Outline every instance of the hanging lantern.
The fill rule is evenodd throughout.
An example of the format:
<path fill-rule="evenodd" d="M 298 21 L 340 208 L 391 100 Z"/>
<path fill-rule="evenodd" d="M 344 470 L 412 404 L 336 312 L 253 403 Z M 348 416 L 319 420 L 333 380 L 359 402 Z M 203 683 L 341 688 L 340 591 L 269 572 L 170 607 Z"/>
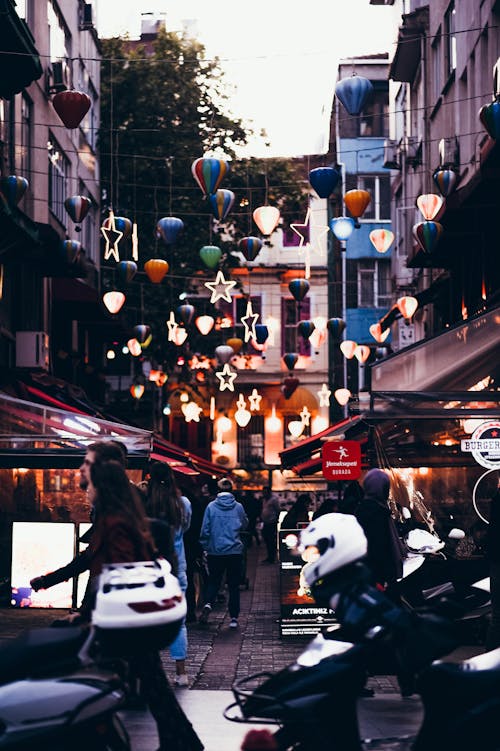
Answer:
<path fill-rule="evenodd" d="M 246 427 L 250 420 L 252 415 L 250 411 L 246 407 L 246 403 L 244 398 L 241 393 L 236 404 L 237 405 L 237 409 L 234 414 L 235 420 L 240 427 Z"/>
<path fill-rule="evenodd" d="M 496 141 L 500 135 L 500 102 L 497 98 L 495 101 L 481 107 L 479 111 L 479 118 L 483 126 L 489 135 Z"/>
<path fill-rule="evenodd" d="M 133 224 L 131 220 L 125 217 L 118 216 L 114 216 L 114 226 L 115 230 L 122 233 L 124 240 L 130 237 L 132 232 Z M 112 228 L 112 219 L 108 216 L 103 222 L 102 226 L 106 229 Z"/>
<path fill-rule="evenodd" d="M 76 195 L 65 199 L 64 204 L 66 210 L 72 220 L 78 225 L 85 219 L 91 207 L 92 203 L 91 199 L 85 196 L 80 195 Z M 76 225 L 75 231 L 80 232 L 81 228 Z"/>
<path fill-rule="evenodd" d="M 5 198 L 8 205 L 12 207 L 17 205 L 24 195 L 29 186 L 29 182 L 26 178 L 14 175 L 10 175 L 0 178 L 0 191 Z"/>
<path fill-rule="evenodd" d="M 349 340 L 345 340 L 340 343 L 340 349 L 344 356 L 348 359 L 352 359 L 353 356 L 358 345 L 355 341 Z"/>
<path fill-rule="evenodd" d="M 215 354 L 220 363 L 224 365 L 232 358 L 235 353 L 234 349 L 228 345 L 220 345 L 215 348 Z"/>
<path fill-rule="evenodd" d="M 91 105 L 91 99 L 87 94 L 79 91 L 71 90 L 66 90 L 55 94 L 52 100 L 52 106 L 67 129 L 72 129 L 77 128 L 89 110 Z"/>
<path fill-rule="evenodd" d="M 410 320 L 414 314 L 418 307 L 418 301 L 415 297 L 411 296 L 403 296 L 397 300 L 396 304 L 401 314 L 406 320 Z"/>
<path fill-rule="evenodd" d="M 252 236 L 241 238 L 238 244 L 238 247 L 246 259 L 246 260 L 250 262 L 254 261 L 263 246 L 262 239 Z"/>
<path fill-rule="evenodd" d="M 265 344 L 269 336 L 269 331 L 268 327 L 264 324 L 255 324 L 255 340 L 257 344 L 261 345 Z"/>
<path fill-rule="evenodd" d="M 442 196 L 431 193 L 429 194 L 423 194 L 418 196 L 416 200 L 416 205 L 421 212 L 425 220 L 433 220 L 439 216 L 444 206 L 444 200 Z"/>
<path fill-rule="evenodd" d="M 341 406 L 345 406 L 348 402 L 351 396 L 350 390 L 346 388 L 340 388 L 336 390 L 335 389 L 334 394 L 335 398 Z"/>
<path fill-rule="evenodd" d="M 176 346 L 182 346 L 187 338 L 188 334 L 187 330 L 182 326 L 176 326 L 173 337 L 173 341 Z"/>
<path fill-rule="evenodd" d="M 207 245 L 200 248 L 199 254 L 203 262 L 208 268 L 212 269 L 216 268 L 221 258 L 222 254 L 221 250 L 219 247 L 211 245 Z"/>
<path fill-rule="evenodd" d="M 78 261 L 82 248 L 81 243 L 75 240 L 62 240 L 60 244 L 60 249 L 62 258 L 66 263 L 71 264 L 75 263 Z"/>
<path fill-rule="evenodd" d="M 366 345 L 358 345 L 354 351 L 354 355 L 357 359 L 362 364 L 366 362 L 370 355 L 370 348 Z"/>
<path fill-rule="evenodd" d="M 137 264 L 133 261 L 120 261 L 117 265 L 117 275 L 121 282 L 125 284 L 130 282 L 133 279 L 137 272 Z"/>
<path fill-rule="evenodd" d="M 276 414 L 276 407 L 273 403 L 270 416 L 266 418 L 265 423 L 265 429 L 266 433 L 268 432 L 275 433 L 281 430 L 282 426 L 282 422 L 280 418 Z"/>
<path fill-rule="evenodd" d="M 147 261 L 144 265 L 144 270 L 151 282 L 156 283 L 160 283 L 168 272 L 169 268 L 169 264 L 166 260 L 158 258 L 154 258 Z"/>
<path fill-rule="evenodd" d="M 432 253 L 436 246 L 443 232 L 443 227 L 440 223 L 433 221 L 425 221 L 415 224 L 413 227 L 413 235 L 421 249 L 426 253 Z"/>
<path fill-rule="evenodd" d="M 207 315 L 198 316 L 195 320 L 195 324 L 197 328 L 202 335 L 207 335 L 212 329 L 216 320 L 211 316 Z"/>
<path fill-rule="evenodd" d="M 224 177 L 229 170 L 229 163 L 221 159 L 201 157 L 197 159 L 193 162 L 191 167 L 192 175 L 202 191 L 205 197 L 215 193 Z"/>
<path fill-rule="evenodd" d="M 176 217 L 163 217 L 157 222 L 156 229 L 156 236 L 163 241 L 167 246 L 175 243 L 179 234 L 184 229 L 184 224 L 182 220 Z"/>
<path fill-rule="evenodd" d="M 288 423 L 288 429 L 293 438 L 299 438 L 302 434 L 305 428 L 305 424 L 302 420 L 298 421 L 299 420 L 295 420 Z"/>
<path fill-rule="evenodd" d="M 315 350 L 319 350 L 320 346 L 323 344 L 326 339 L 326 329 L 322 330 L 316 327 L 312 333 L 309 338 L 311 345 Z"/>
<path fill-rule="evenodd" d="M 449 167 L 447 168 L 440 168 L 435 171 L 433 175 L 433 179 L 440 193 L 446 198 L 453 192 L 456 186 L 458 179 L 456 171 Z"/>
<path fill-rule="evenodd" d="M 312 187 L 316 192 L 319 198 L 326 199 L 331 195 L 339 181 L 340 177 L 340 173 L 335 169 L 331 167 L 320 167 L 314 169 L 309 172 L 309 181 Z"/>
<path fill-rule="evenodd" d="M 392 231 L 385 229 L 375 229 L 370 232 L 369 238 L 376 250 L 380 253 L 385 253 L 389 249 L 392 244 L 394 239 L 394 235 Z"/>
<path fill-rule="evenodd" d="M 235 195 L 231 190 L 223 189 L 219 189 L 213 194 L 208 196 L 208 202 L 213 215 L 220 223 L 225 219 L 231 210 L 235 199 Z"/>
<path fill-rule="evenodd" d="M 241 350 L 243 346 L 244 343 L 242 339 L 238 337 L 231 337 L 226 340 L 226 345 L 233 349 L 233 354 L 238 354 Z"/>
<path fill-rule="evenodd" d="M 295 366 L 298 361 L 299 357 L 297 353 L 285 353 L 282 358 L 284 363 L 289 371 L 293 370 Z"/>
<path fill-rule="evenodd" d="M 344 196 L 344 203 L 354 219 L 356 228 L 360 228 L 359 220 L 370 203 L 371 199 L 371 195 L 368 191 L 360 189 L 354 189 L 347 192 Z"/>
<path fill-rule="evenodd" d="M 291 294 L 297 302 L 301 302 L 307 294 L 310 288 L 309 282 L 304 278 L 299 278 L 290 281 L 288 286 Z"/>
<path fill-rule="evenodd" d="M 346 327 L 345 321 L 341 318 L 330 318 L 327 322 L 327 327 L 329 331 L 332 336 L 334 342 L 339 342 Z"/>
<path fill-rule="evenodd" d="M 133 329 L 133 333 L 138 342 L 142 345 L 146 344 L 145 343 L 151 335 L 151 330 L 150 326 L 142 324 L 137 324 Z"/>
<path fill-rule="evenodd" d="M 330 220 L 330 229 L 339 241 L 347 241 L 355 228 L 355 221 L 350 217 L 341 216 L 343 217 L 337 217 Z"/>
<path fill-rule="evenodd" d="M 131 354 L 136 357 L 140 355 L 142 353 L 142 349 L 140 344 L 136 338 L 132 338 L 128 340 L 127 345 L 128 349 L 130 353 Z"/>
<path fill-rule="evenodd" d="M 266 205 L 256 208 L 253 212 L 253 218 L 255 223 L 263 235 L 268 236 L 274 231 L 280 219 L 280 211 L 275 207 Z"/>
<path fill-rule="evenodd" d="M 386 340 L 390 333 L 390 327 L 383 330 L 381 324 L 377 322 L 373 324 L 369 327 L 369 331 L 371 335 L 377 343 L 382 343 Z"/>
<path fill-rule="evenodd" d="M 285 378 L 281 387 L 281 390 L 285 398 L 285 399 L 289 399 L 293 394 L 296 390 L 300 383 L 298 378 L 290 376 Z"/>
<path fill-rule="evenodd" d="M 126 299 L 125 294 L 119 291 L 112 291 L 106 292 L 103 296 L 103 302 L 108 311 L 112 314 L 118 313 L 122 307 Z"/>
<path fill-rule="evenodd" d="M 335 94 L 346 110 L 351 115 L 359 115 L 363 108 L 368 97 L 373 90 L 373 86 L 368 79 L 358 75 L 353 75 L 338 82 L 335 87 Z"/>
<path fill-rule="evenodd" d="M 177 308 L 177 314 L 179 318 L 186 326 L 190 324 L 192 320 L 195 310 L 194 306 L 188 303 L 181 305 Z"/>
<path fill-rule="evenodd" d="M 138 400 L 143 396 L 145 389 L 145 388 L 143 384 L 133 384 L 130 388 L 130 392 L 133 397 L 133 398 Z"/>
<path fill-rule="evenodd" d="M 315 323 L 311 320 L 301 320 L 297 325 L 298 330 L 300 335 L 305 339 L 309 339 L 309 338 L 316 328 Z"/>

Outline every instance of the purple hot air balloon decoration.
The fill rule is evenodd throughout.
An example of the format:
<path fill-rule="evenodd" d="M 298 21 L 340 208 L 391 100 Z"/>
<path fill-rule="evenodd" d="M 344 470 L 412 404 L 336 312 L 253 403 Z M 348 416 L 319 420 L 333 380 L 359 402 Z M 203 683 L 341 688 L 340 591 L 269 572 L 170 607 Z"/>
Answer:
<path fill-rule="evenodd" d="M 290 281 L 288 286 L 291 293 L 294 298 L 297 302 L 301 302 L 304 299 L 308 292 L 310 287 L 309 282 L 304 278 L 299 278 Z"/>
<path fill-rule="evenodd" d="M 259 344 L 265 344 L 269 336 L 269 330 L 266 324 L 255 324 L 255 341 Z"/>
<path fill-rule="evenodd" d="M 215 219 L 221 222 L 226 218 L 231 210 L 235 200 L 235 195 L 231 190 L 223 189 L 218 189 L 215 193 L 208 196 L 208 200 L 210 208 Z"/>
<path fill-rule="evenodd" d="M 229 163 L 222 159 L 202 157 L 194 161 L 191 167 L 192 175 L 202 191 L 205 197 L 216 192 L 223 178 L 229 170 Z"/>
<path fill-rule="evenodd" d="M 246 259 L 246 260 L 250 262 L 254 261 L 263 246 L 263 242 L 260 238 L 252 236 L 248 236 L 241 239 L 238 244 L 238 247 Z"/>
<path fill-rule="evenodd" d="M 116 267 L 118 276 L 121 282 L 125 284 L 130 282 L 134 277 L 137 272 L 137 264 L 133 261 L 128 261 L 124 260 L 119 262 Z"/>
<path fill-rule="evenodd" d="M 342 335 L 346 327 L 345 321 L 341 318 L 335 317 L 327 320 L 327 327 L 335 343 L 342 340 Z"/>
<path fill-rule="evenodd" d="M 156 231 L 158 238 L 162 239 L 167 246 L 175 243 L 179 234 L 184 229 L 184 223 L 180 218 L 174 217 L 164 217 L 157 222 Z"/>
<path fill-rule="evenodd" d="M 24 195 L 29 185 L 29 183 L 26 178 L 14 175 L 8 175 L 0 179 L 0 190 L 6 200 L 8 205 L 12 207 L 17 205 Z"/>
<path fill-rule="evenodd" d="M 304 339 L 309 339 L 309 338 L 316 328 L 314 322 L 311 320 L 303 320 L 298 323 L 297 327 L 300 334 Z"/>
<path fill-rule="evenodd" d="M 440 223 L 429 220 L 418 223 L 413 226 L 413 234 L 418 244 L 425 253 L 432 253 L 436 246 L 440 238 L 443 231 L 443 227 Z"/>
<path fill-rule="evenodd" d="M 484 128 L 493 139 L 496 140 L 500 137 L 500 101 L 497 99 L 489 104 L 482 106 L 479 112 L 479 118 Z"/>
<path fill-rule="evenodd" d="M 297 362 L 299 357 L 297 353 L 289 353 L 284 354 L 282 358 L 284 363 L 289 371 L 293 370 Z"/>
<path fill-rule="evenodd" d="M 328 198 L 334 190 L 340 179 L 340 173 L 334 168 L 325 166 L 313 169 L 309 173 L 309 181 L 311 185 L 316 192 L 319 198 Z"/>
<path fill-rule="evenodd" d="M 353 75 L 349 77 L 341 80 L 336 85 L 335 90 L 335 94 L 344 107 L 350 115 L 359 115 L 363 108 L 368 97 L 373 90 L 373 86 L 368 79 L 358 75 Z"/>
<path fill-rule="evenodd" d="M 456 171 L 451 168 L 439 168 L 434 172 L 433 177 L 435 184 L 443 197 L 448 197 L 455 189 L 458 179 Z"/>
<path fill-rule="evenodd" d="M 195 310 L 194 306 L 188 303 L 184 303 L 186 304 L 180 305 L 177 309 L 177 314 L 181 322 L 188 326 L 191 323 Z"/>
<path fill-rule="evenodd" d="M 79 225 L 85 218 L 87 216 L 92 204 L 91 199 L 85 196 L 79 195 L 75 195 L 65 199 L 64 204 L 66 210 L 73 222 Z M 76 225 L 75 231 L 80 232 L 82 227 Z M 116 224 L 116 216 L 115 219 L 115 226 L 118 228 Z"/>
<path fill-rule="evenodd" d="M 82 247 L 80 242 L 73 240 L 66 239 L 61 241 L 60 248 L 61 255 L 63 259 L 66 263 L 71 264 L 78 262 Z"/>

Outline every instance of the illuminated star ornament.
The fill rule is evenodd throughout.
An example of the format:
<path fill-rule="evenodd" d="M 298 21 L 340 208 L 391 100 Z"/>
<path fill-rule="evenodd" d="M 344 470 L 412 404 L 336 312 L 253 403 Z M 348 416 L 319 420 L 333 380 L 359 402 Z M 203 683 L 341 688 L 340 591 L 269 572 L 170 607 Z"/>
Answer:
<path fill-rule="evenodd" d="M 258 392 L 256 388 L 254 388 L 251 394 L 248 399 L 250 406 L 250 411 L 256 411 L 260 410 L 260 408 L 262 397 Z"/>
<path fill-rule="evenodd" d="M 307 406 L 304 406 L 302 410 L 299 414 L 304 425 L 305 426 L 309 426 L 311 417 L 311 414 Z"/>
<path fill-rule="evenodd" d="M 123 236 L 123 232 L 116 229 L 114 212 L 110 210 L 107 222 L 107 226 L 102 225 L 100 230 L 105 239 L 105 245 L 104 260 L 108 260 L 113 255 L 117 263 L 120 260 L 118 245 Z"/>
<path fill-rule="evenodd" d="M 193 401 L 191 401 L 182 405 L 181 408 L 186 422 L 192 422 L 190 421 L 200 422 L 200 413 L 203 411 L 201 407 Z"/>
<path fill-rule="evenodd" d="M 232 371 L 228 363 L 226 363 L 221 371 L 214 373 L 220 382 L 219 386 L 219 390 L 223 391 L 227 389 L 234 392 L 234 381 L 237 376 L 236 372 Z"/>
<path fill-rule="evenodd" d="M 331 391 L 324 382 L 321 388 L 317 393 L 319 397 L 320 401 L 320 406 L 326 406 L 326 407 L 330 406 Z"/>
<path fill-rule="evenodd" d="M 168 341 L 172 341 L 172 342 L 176 343 L 176 334 L 178 325 L 175 319 L 175 315 L 173 311 L 171 311 L 168 319 L 166 323 L 168 330 Z"/>
<path fill-rule="evenodd" d="M 220 298 L 230 303 L 232 299 L 230 292 L 237 283 L 234 281 L 225 279 L 222 271 L 218 270 L 215 281 L 211 282 L 205 282 L 204 284 L 212 293 L 210 300 L 212 304 L 216 303 Z"/>
<path fill-rule="evenodd" d="M 300 238 L 299 249 L 304 249 L 305 253 L 305 278 L 310 279 L 310 257 L 311 251 L 316 251 L 320 257 L 323 254 L 319 244 L 321 240 L 329 231 L 329 227 L 325 225 L 316 225 L 311 222 L 311 209 L 309 206 L 304 223 L 291 223 L 290 227 Z M 315 230 L 314 237 L 314 244 L 312 238 L 313 230 Z"/>
<path fill-rule="evenodd" d="M 259 314 L 253 312 L 252 304 L 250 300 L 247 302 L 246 313 L 241 319 L 241 323 L 243 323 L 245 329 L 244 336 L 244 341 L 247 342 L 251 339 L 256 339 L 256 335 L 255 326 L 259 318 Z"/>

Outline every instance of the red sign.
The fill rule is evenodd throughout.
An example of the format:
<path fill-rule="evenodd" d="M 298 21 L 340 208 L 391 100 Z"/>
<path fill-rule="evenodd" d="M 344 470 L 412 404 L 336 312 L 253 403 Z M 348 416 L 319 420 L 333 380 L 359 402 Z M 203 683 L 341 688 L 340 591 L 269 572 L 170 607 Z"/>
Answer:
<path fill-rule="evenodd" d="M 324 444 L 322 452 L 322 467 L 323 475 L 326 480 L 354 480 L 360 477 L 361 473 L 361 450 L 360 443 L 356 441 L 329 441 Z"/>

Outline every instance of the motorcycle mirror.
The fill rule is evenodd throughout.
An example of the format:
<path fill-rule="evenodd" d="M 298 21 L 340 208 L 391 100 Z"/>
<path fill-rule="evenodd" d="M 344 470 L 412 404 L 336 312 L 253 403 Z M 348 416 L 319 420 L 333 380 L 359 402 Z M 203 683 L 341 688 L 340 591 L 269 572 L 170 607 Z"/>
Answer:
<path fill-rule="evenodd" d="M 466 533 L 462 530 L 458 528 L 452 528 L 448 534 L 448 538 L 454 540 L 460 540 L 464 538 Z"/>

